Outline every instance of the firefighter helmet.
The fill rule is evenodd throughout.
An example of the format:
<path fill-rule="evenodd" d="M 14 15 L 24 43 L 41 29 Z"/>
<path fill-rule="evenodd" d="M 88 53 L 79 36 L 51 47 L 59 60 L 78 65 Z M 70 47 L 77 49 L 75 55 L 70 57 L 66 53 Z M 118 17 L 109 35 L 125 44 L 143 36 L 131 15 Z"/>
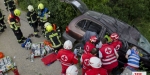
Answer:
<path fill-rule="evenodd" d="M 21 11 L 19 9 L 15 9 L 14 12 L 15 17 L 16 16 L 20 16 L 21 15 Z"/>
<path fill-rule="evenodd" d="M 43 8 L 44 10 L 44 6 L 41 2 L 38 6 L 38 9 L 42 10 Z"/>
<path fill-rule="evenodd" d="M 91 36 L 90 39 L 90 41 L 95 43 L 97 41 L 97 37 L 95 36 Z"/>
<path fill-rule="evenodd" d="M 51 25 L 51 23 L 47 22 L 44 24 L 44 28 L 45 28 L 49 25 Z"/>
<path fill-rule="evenodd" d="M 65 41 L 65 42 L 63 46 L 64 49 L 68 49 L 68 50 L 72 49 L 72 42 L 69 40 Z"/>
<path fill-rule="evenodd" d="M 94 68 L 100 68 L 102 64 L 101 60 L 97 57 L 91 57 L 90 60 L 90 65 Z"/>
<path fill-rule="evenodd" d="M 112 33 L 110 37 L 112 40 L 118 40 L 119 39 L 119 35 L 116 33 Z"/>
<path fill-rule="evenodd" d="M 74 65 L 72 65 L 68 67 L 66 71 L 66 75 L 77 75 L 78 74 L 78 70 L 76 66 Z"/>
<path fill-rule="evenodd" d="M 33 12 L 34 11 L 34 7 L 31 5 L 30 5 L 27 7 L 28 11 Z"/>
<path fill-rule="evenodd" d="M 46 28 L 47 31 L 50 32 L 54 29 L 53 28 L 52 25 L 48 25 Z"/>

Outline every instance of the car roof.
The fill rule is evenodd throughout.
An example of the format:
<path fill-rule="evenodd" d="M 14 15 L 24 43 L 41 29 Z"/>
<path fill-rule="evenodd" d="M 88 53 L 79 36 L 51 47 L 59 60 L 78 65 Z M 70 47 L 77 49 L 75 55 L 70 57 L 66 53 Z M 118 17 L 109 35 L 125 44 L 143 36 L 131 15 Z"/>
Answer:
<path fill-rule="evenodd" d="M 107 31 L 113 33 L 111 32 L 115 32 L 119 34 L 121 38 L 122 39 L 123 39 L 129 42 L 130 43 L 137 45 L 138 43 L 138 41 L 141 35 L 139 32 L 140 31 L 138 31 L 134 28 L 126 23 L 123 22 L 115 18 L 109 16 L 102 13 L 101 13 L 94 11 L 86 11 L 88 12 L 84 13 L 84 15 L 91 17 L 96 20 L 100 22 L 102 24 L 103 24 L 104 27 L 106 27 Z"/>

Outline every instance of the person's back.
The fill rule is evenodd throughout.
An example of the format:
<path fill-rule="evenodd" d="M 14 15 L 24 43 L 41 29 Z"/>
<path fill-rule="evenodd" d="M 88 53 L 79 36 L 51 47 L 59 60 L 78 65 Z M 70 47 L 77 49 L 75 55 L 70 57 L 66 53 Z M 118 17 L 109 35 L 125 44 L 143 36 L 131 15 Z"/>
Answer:
<path fill-rule="evenodd" d="M 126 57 L 128 60 L 127 66 L 129 66 L 134 69 L 138 69 L 139 68 L 139 64 L 140 58 L 139 53 L 136 47 L 134 45 L 132 48 L 127 51 L 126 56 Z"/>
<path fill-rule="evenodd" d="M 61 63 L 64 65 L 68 65 L 77 64 L 77 61 L 75 60 L 76 61 L 72 60 L 76 57 L 75 56 L 73 52 L 69 50 L 61 49 L 62 50 L 58 51 L 58 55 L 57 53 L 58 59 L 60 59 Z"/>
<path fill-rule="evenodd" d="M 87 71 L 86 71 L 85 75 L 108 75 L 107 70 L 101 67 L 102 63 L 100 59 L 97 57 L 91 57 L 89 62 L 91 67 L 93 68 L 89 70 Z"/>
<path fill-rule="evenodd" d="M 91 36 L 89 40 L 89 41 L 86 42 L 84 46 L 84 52 L 89 53 L 91 52 L 93 48 L 96 48 L 95 44 L 97 41 L 97 37 L 95 36 Z"/>
<path fill-rule="evenodd" d="M 110 37 L 112 39 L 112 43 L 110 44 L 116 49 L 117 53 L 121 47 L 122 49 L 122 43 L 119 39 L 119 35 L 116 33 L 112 33 Z"/>
<path fill-rule="evenodd" d="M 89 65 L 89 61 L 91 57 L 92 57 L 94 56 L 90 53 L 83 53 L 81 57 L 81 61 L 80 59 L 82 66 L 82 75 L 84 75 L 87 70 L 91 69 L 91 66 Z"/>
<path fill-rule="evenodd" d="M 57 50 L 61 48 L 62 44 L 61 40 L 57 31 L 52 30 L 51 32 L 47 32 L 46 35 L 47 39 L 52 43 L 52 47 L 55 49 L 57 49 Z"/>
<path fill-rule="evenodd" d="M 66 69 L 70 66 L 74 64 L 77 64 L 78 63 L 78 59 L 77 58 L 73 52 L 71 52 L 72 46 L 72 42 L 69 40 L 65 41 L 65 42 L 63 46 L 64 49 L 59 50 L 57 55 L 57 59 L 61 62 L 62 69 L 62 73 L 61 71 L 62 75 L 66 74 Z"/>

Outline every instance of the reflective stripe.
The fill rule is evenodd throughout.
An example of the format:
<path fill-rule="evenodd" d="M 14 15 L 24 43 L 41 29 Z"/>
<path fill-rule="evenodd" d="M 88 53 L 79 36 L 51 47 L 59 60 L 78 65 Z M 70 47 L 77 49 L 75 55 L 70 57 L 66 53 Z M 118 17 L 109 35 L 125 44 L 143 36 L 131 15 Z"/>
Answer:
<path fill-rule="evenodd" d="M 105 63 L 104 62 L 101 64 L 105 65 L 108 65 L 113 63 L 117 61 L 117 59 L 116 59 L 114 60 L 113 60 L 109 62 Z"/>
<path fill-rule="evenodd" d="M 114 56 L 112 57 L 107 59 L 106 57 L 106 59 L 102 59 L 102 61 L 107 62 L 111 60 L 116 59 L 116 56 Z"/>
<path fill-rule="evenodd" d="M 73 65 L 71 63 L 67 63 L 60 60 L 61 64 L 66 65 L 64 66 L 68 66 Z"/>
<path fill-rule="evenodd" d="M 62 41 L 58 40 L 60 44 L 56 45 L 54 42 L 54 41 L 51 41 L 54 39 L 50 38 L 51 42 L 52 42 L 52 47 L 55 48 L 56 48 L 61 46 L 61 42 Z M 56 35 L 57 39 L 59 39 L 58 35 L 57 37 Z"/>

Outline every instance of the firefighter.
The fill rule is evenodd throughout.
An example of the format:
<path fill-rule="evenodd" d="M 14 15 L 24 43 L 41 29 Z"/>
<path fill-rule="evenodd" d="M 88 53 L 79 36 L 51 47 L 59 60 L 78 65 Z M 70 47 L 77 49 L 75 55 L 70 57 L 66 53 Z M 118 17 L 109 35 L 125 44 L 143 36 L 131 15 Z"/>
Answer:
<path fill-rule="evenodd" d="M 16 9 L 11 13 L 10 14 L 8 17 L 8 22 L 10 25 L 10 27 L 14 33 L 14 34 L 16 37 L 18 41 L 18 43 L 23 43 L 25 39 L 26 41 L 26 38 L 24 37 L 20 28 L 21 24 L 20 25 L 20 20 L 19 16 L 21 15 L 21 11 L 18 9 Z"/>
<path fill-rule="evenodd" d="M 4 14 L 3 16 L 2 12 L 0 8 L 0 32 L 4 32 L 4 29 L 7 28 L 4 22 Z"/>
<path fill-rule="evenodd" d="M 37 30 L 38 26 L 38 16 L 34 9 L 35 8 L 31 5 L 30 4 L 27 8 L 28 10 L 27 15 L 27 19 L 29 23 L 30 26 L 33 27 L 35 37 L 39 38 L 40 36 L 38 34 L 38 28 Z"/>
<path fill-rule="evenodd" d="M 46 9 L 42 3 L 41 2 L 38 6 L 38 15 L 40 18 L 40 22 L 39 26 L 40 25 L 42 30 L 44 29 L 44 25 L 47 21 L 48 23 L 48 19 L 50 18 L 50 12 L 47 7 Z"/>
<path fill-rule="evenodd" d="M 89 61 L 91 57 L 96 56 L 97 56 L 98 50 L 95 48 L 94 47 L 90 53 L 85 52 L 85 49 L 84 52 L 81 57 L 80 61 L 82 65 L 82 75 L 85 75 L 85 72 L 90 69 L 91 69 L 91 66 L 89 65 Z"/>
<path fill-rule="evenodd" d="M 15 6 L 14 0 L 4 0 L 4 4 L 6 7 L 7 12 L 9 10 L 11 12 L 13 12 L 16 8 L 16 4 Z"/>
<path fill-rule="evenodd" d="M 66 75 L 78 75 L 78 70 L 76 66 L 74 65 L 72 65 L 68 67 L 66 71 Z"/>
<path fill-rule="evenodd" d="M 110 37 L 112 41 L 111 45 L 114 46 L 117 51 L 117 53 L 122 46 L 122 43 L 119 39 L 119 35 L 116 33 L 112 33 Z"/>
<path fill-rule="evenodd" d="M 102 63 L 100 59 L 97 57 L 91 57 L 89 61 L 90 64 L 89 65 L 93 68 L 91 69 L 87 71 L 86 71 L 85 75 L 108 75 L 107 72 L 107 70 L 103 68 L 101 68 Z"/>
<path fill-rule="evenodd" d="M 47 23 L 44 25 L 46 30 L 45 33 L 46 38 L 51 42 L 53 49 L 54 47 L 55 52 L 57 52 L 61 47 L 62 49 L 62 44 L 60 36 L 59 36 L 57 31 L 54 31 L 52 25 L 49 23 Z"/>
<path fill-rule="evenodd" d="M 62 73 L 61 71 L 62 75 L 65 75 L 66 73 L 66 69 L 70 66 L 74 64 L 77 64 L 78 62 L 78 60 L 74 53 L 71 51 L 72 47 L 72 42 L 70 40 L 66 40 L 63 46 L 63 49 L 61 49 L 58 51 L 57 58 L 61 63 L 62 69 Z"/>
<path fill-rule="evenodd" d="M 99 56 L 101 59 L 103 64 L 102 65 L 103 68 L 107 69 L 108 74 L 110 74 L 112 70 L 118 66 L 118 61 L 117 60 L 119 56 L 117 52 L 113 46 L 107 43 L 105 42 L 107 42 L 105 38 L 103 40 L 102 38 L 102 43 L 103 45 L 102 46 L 99 50 Z"/>

